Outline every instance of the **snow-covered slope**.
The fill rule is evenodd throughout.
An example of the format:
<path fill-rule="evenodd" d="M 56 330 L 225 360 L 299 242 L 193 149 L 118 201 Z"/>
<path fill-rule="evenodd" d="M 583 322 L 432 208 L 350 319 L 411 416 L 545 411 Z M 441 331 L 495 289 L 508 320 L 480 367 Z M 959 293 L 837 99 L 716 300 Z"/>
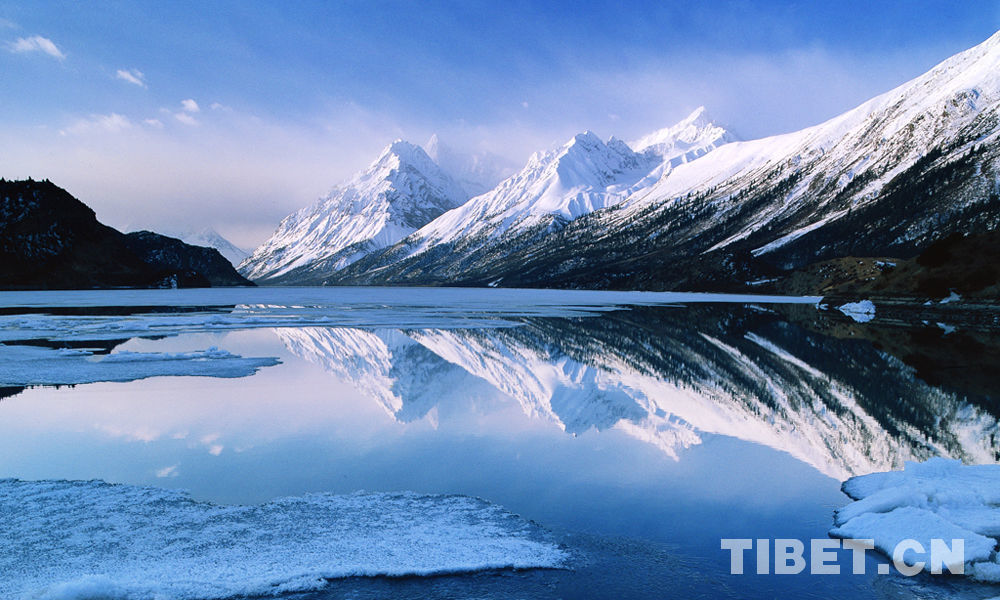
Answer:
<path fill-rule="evenodd" d="M 621 220 L 653 204 L 716 188 L 720 209 L 727 209 L 739 203 L 732 196 L 756 182 L 780 179 L 796 174 L 798 179 L 788 194 L 757 215 L 737 233 L 712 246 L 717 249 L 749 236 L 769 223 L 813 203 L 814 219 L 805 219 L 808 231 L 794 230 L 754 250 L 759 254 L 768 252 L 846 214 L 848 206 L 829 206 L 835 195 L 858 177 L 865 178 L 851 196 L 849 206 L 854 208 L 879 199 L 879 192 L 893 177 L 905 171 L 934 148 L 953 142 L 965 142 L 968 146 L 997 140 L 997 109 L 1000 102 L 1000 32 L 981 45 L 946 60 L 927 73 L 820 125 L 784 135 L 729 145 L 705 160 L 680 165 L 640 197 L 635 197 L 630 210 L 618 216 Z M 983 126 L 963 140 L 969 126 L 981 121 Z"/>
<path fill-rule="evenodd" d="M 209 247 L 217 249 L 234 267 L 239 265 L 249 256 L 249 252 L 236 246 L 213 229 L 209 227 L 198 230 L 181 232 L 179 235 L 174 236 L 191 245 Z"/>
<path fill-rule="evenodd" d="M 467 199 L 465 192 L 418 146 L 398 140 L 388 146 L 372 165 L 348 182 L 333 189 L 328 196 L 284 219 L 274 234 L 240 265 L 240 271 L 249 278 L 269 283 L 282 279 L 289 282 L 310 278 L 313 273 L 322 273 L 342 268 L 373 250 L 391 245 L 448 210 L 459 205 Z"/>
<path fill-rule="evenodd" d="M 605 143 L 590 131 L 576 136 L 556 151 L 535 154 L 520 172 L 504 181 L 493 190 L 444 215 L 419 231 L 413 238 L 421 240 L 421 248 L 483 233 L 494 238 L 511 229 L 522 229 L 538 223 L 545 217 L 552 216 L 568 220 L 607 206 L 612 206 L 625 199 L 636 185 L 642 185 L 644 179 L 660 162 L 657 157 L 637 154 L 621 141 L 613 139 Z"/>

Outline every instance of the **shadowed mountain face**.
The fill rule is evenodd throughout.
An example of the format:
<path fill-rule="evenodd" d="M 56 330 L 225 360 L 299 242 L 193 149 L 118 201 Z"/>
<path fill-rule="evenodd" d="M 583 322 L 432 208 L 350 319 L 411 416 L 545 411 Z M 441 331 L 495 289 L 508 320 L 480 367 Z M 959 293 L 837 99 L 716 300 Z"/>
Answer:
<path fill-rule="evenodd" d="M 49 182 L 0 180 L 0 289 L 77 289 L 119 287 L 207 287 L 215 285 L 253 285 L 240 276 L 216 250 L 187 245 L 180 241 L 148 232 L 126 235 L 99 222 L 94 211 L 64 190 Z"/>
<path fill-rule="evenodd" d="M 552 421 L 570 434 L 618 428 L 675 458 L 683 459 L 684 448 L 700 443 L 708 433 L 731 436 L 783 450 L 835 478 L 901 467 L 903 461 L 941 455 L 984 463 L 1000 460 L 997 398 L 982 393 L 990 382 L 963 385 L 962 375 L 949 380 L 946 370 L 937 370 L 925 381 L 908 361 L 926 360 L 941 329 L 862 325 L 811 309 L 783 315 L 765 308 L 706 306 L 634 309 L 599 318 L 525 319 L 519 327 L 499 329 L 400 330 L 316 329 L 278 331 L 288 348 L 359 388 L 400 421 L 419 420 L 438 404 L 502 397 L 518 403 L 527 415 Z"/>
<path fill-rule="evenodd" d="M 150 265 L 180 279 L 179 287 L 247 286 L 252 284 L 237 273 L 230 262 L 223 257 L 219 251 L 213 248 L 188 245 L 181 240 L 146 231 L 140 231 L 125 235 L 127 248 L 145 262 Z"/>

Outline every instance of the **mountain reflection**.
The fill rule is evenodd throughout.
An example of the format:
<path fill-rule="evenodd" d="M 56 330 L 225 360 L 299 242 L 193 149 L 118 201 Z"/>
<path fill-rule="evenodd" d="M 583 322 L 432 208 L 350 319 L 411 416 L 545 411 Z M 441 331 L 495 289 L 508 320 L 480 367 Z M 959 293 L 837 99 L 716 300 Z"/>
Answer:
<path fill-rule="evenodd" d="M 594 318 L 525 318 L 516 328 L 411 330 L 330 328 L 277 329 L 277 333 L 291 353 L 320 365 L 371 398 L 401 423 L 422 419 L 438 404 L 464 401 L 487 402 L 499 392 L 517 402 L 528 416 L 550 420 L 570 434 L 617 428 L 680 460 L 683 449 L 700 443 L 706 433 L 726 435 L 783 450 L 834 478 L 901 467 L 904 461 L 942 455 L 979 463 L 1000 461 L 1000 439 L 994 399 L 981 393 L 997 375 L 974 364 L 949 382 L 946 369 L 931 369 L 933 377 L 922 376 L 919 365 L 906 364 L 929 360 L 941 343 L 924 328 L 883 331 L 871 326 L 853 331 L 850 323 L 807 307 L 799 312 L 750 306 L 695 305 L 690 307 L 638 308 Z M 970 371 L 979 374 L 974 386 L 962 385 Z M 989 343 L 977 355 L 990 356 Z M 877 340 L 892 339 L 894 346 Z"/>

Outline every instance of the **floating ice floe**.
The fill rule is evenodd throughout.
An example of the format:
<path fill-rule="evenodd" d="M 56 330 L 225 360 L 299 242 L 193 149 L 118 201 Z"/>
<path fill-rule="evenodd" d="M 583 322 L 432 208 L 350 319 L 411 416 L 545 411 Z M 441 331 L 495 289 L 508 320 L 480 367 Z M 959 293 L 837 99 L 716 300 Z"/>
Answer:
<path fill-rule="evenodd" d="M 127 382 L 159 376 L 202 376 L 222 378 L 236 378 L 252 375 L 261 368 L 280 364 L 277 358 L 245 358 L 213 347 L 206 350 L 182 353 L 152 353 L 120 352 L 101 356 L 84 349 L 57 349 L 44 347 L 0 344 L 0 386 L 23 387 L 43 385 L 70 385 L 99 382 Z"/>
<path fill-rule="evenodd" d="M 193 500 L 184 492 L 94 482 L 0 480 L 0 597 L 45 600 L 84 598 L 203 600 L 222 598 L 267 596 L 320 589 L 331 579 L 359 576 L 400 576 L 457 573 L 509 568 L 561 568 L 568 555 L 541 528 L 486 501 L 464 496 L 434 496 L 405 493 L 310 494 L 252 506 L 222 506 Z"/>
<path fill-rule="evenodd" d="M 873 302 L 869 300 L 864 300 L 857 302 L 847 303 L 838 307 L 839 311 L 848 316 L 857 322 L 863 323 L 871 321 L 875 316 L 875 306 Z"/>
<path fill-rule="evenodd" d="M 938 303 L 945 304 L 950 303 L 956 301 L 961 301 L 962 299 L 961 295 L 960 295 L 953 290 L 950 290 L 949 296 L 943 299 Z"/>
<path fill-rule="evenodd" d="M 998 539 L 1000 535 L 1000 465 L 963 466 L 960 461 L 934 457 L 924 463 L 907 462 L 904 470 L 870 474 L 849 479 L 843 485 L 843 491 L 855 501 L 835 512 L 835 527 L 830 532 L 831 536 L 848 539 L 872 539 L 877 549 L 889 556 L 903 540 L 915 540 L 928 552 L 937 544 L 943 543 L 951 549 L 954 540 L 964 540 L 964 574 L 983 581 L 1000 582 L 1000 563 L 997 554 Z M 915 561 L 906 560 L 907 564 L 913 565 Z"/>

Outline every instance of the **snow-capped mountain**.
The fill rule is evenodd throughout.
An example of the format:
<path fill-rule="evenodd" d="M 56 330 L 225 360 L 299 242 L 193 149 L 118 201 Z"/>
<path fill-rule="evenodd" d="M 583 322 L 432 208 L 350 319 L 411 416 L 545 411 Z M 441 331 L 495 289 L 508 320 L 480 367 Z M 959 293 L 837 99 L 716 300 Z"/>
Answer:
<path fill-rule="evenodd" d="M 240 271 L 249 278 L 270 283 L 304 281 L 344 267 L 374 250 L 390 246 L 448 210 L 467 200 L 466 192 L 440 168 L 420 147 L 398 140 L 388 146 L 371 166 L 344 184 L 333 189 L 328 196 L 284 219 L 271 237 L 240 265 Z"/>
<path fill-rule="evenodd" d="M 470 198 L 487 192 L 516 171 L 516 165 L 504 158 L 489 152 L 466 153 L 458 151 L 444 143 L 434 134 L 424 146 L 426 153 L 446 173 L 459 184 Z"/>
<path fill-rule="evenodd" d="M 215 248 L 235 267 L 239 265 L 249 256 L 249 252 L 237 246 L 225 238 L 211 227 L 208 227 L 197 230 L 188 230 L 180 232 L 176 235 L 168 232 L 167 235 L 178 238 L 191 245 Z"/>
<path fill-rule="evenodd" d="M 532 247 L 536 242 L 581 216 L 618 205 L 653 185 L 676 166 L 702 157 L 736 137 L 708 119 L 702 107 L 682 121 L 644 138 L 640 152 L 614 137 L 605 142 L 591 132 L 579 133 L 557 150 L 534 154 L 521 171 L 500 183 L 496 188 L 439 217 L 404 240 L 374 264 L 380 266 L 407 260 L 409 269 L 439 277 L 461 276 L 455 265 L 462 269 L 503 253 L 513 247 Z M 448 258 L 442 263 L 436 258 L 446 254 Z M 374 266 L 369 260 L 363 267 L 370 268 Z"/>
<path fill-rule="evenodd" d="M 495 239 L 509 230 L 520 231 L 554 218 L 568 221 L 587 213 L 622 202 L 637 186 L 642 186 L 646 178 L 661 161 L 656 156 L 638 154 L 616 138 L 605 143 L 593 133 L 586 132 L 576 136 L 556 151 L 535 154 L 519 173 L 505 180 L 493 190 L 472 200 L 437 219 L 420 230 L 407 242 L 412 245 L 417 240 L 421 249 L 462 238 L 467 239 L 482 234 Z"/>
<path fill-rule="evenodd" d="M 637 141 L 638 152 L 614 141 L 604 144 L 590 135 L 579 136 L 554 154 L 536 155 L 525 170 L 500 184 L 498 188 L 441 217 L 387 251 L 354 265 L 330 280 L 339 283 L 455 283 L 484 285 L 677 289 L 739 289 L 745 282 L 821 260 L 847 256 L 913 256 L 933 241 L 954 232 L 973 233 L 1000 228 L 1000 32 L 982 44 L 946 60 L 927 73 L 822 124 L 801 131 L 742 143 L 714 127 L 699 111 L 680 124 Z M 665 152 L 664 163 L 649 168 L 649 156 Z"/>

